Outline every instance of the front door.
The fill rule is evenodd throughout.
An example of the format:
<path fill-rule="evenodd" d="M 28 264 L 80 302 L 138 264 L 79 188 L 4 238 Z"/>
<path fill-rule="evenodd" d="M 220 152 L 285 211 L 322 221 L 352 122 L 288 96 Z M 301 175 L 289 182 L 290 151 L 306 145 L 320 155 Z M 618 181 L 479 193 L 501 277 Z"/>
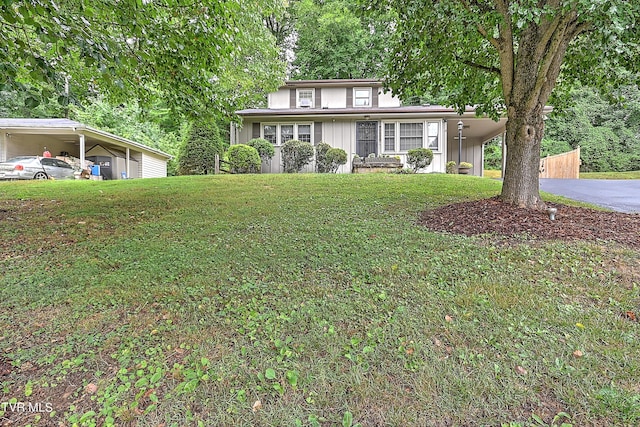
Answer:
<path fill-rule="evenodd" d="M 372 153 L 377 155 L 378 127 L 378 121 L 360 121 L 356 123 L 356 154 L 362 158 L 368 157 L 367 156 Z"/>

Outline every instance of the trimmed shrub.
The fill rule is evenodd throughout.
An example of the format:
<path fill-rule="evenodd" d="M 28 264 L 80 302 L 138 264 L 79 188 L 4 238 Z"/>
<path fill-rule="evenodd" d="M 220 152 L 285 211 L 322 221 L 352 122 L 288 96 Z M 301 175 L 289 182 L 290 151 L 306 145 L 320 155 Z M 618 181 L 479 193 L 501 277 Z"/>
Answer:
<path fill-rule="evenodd" d="M 212 123 L 202 123 L 194 124 L 188 132 L 186 139 L 180 149 L 178 160 L 178 173 L 181 175 L 200 175 L 213 174 L 215 169 L 215 155 L 218 154 L 221 158 L 224 151 L 224 144 L 218 128 L 216 124 Z"/>
<path fill-rule="evenodd" d="M 432 150 L 425 148 L 416 148 L 408 151 L 407 156 L 407 164 L 411 165 L 415 173 L 420 169 L 424 168 L 430 165 L 433 159 L 433 154 Z"/>
<path fill-rule="evenodd" d="M 316 145 L 316 172 L 321 173 L 325 173 L 330 172 L 330 163 L 327 159 L 327 152 L 332 148 L 328 143 L 321 142 Z"/>
<path fill-rule="evenodd" d="M 449 174 L 456 174 L 457 172 L 457 163 L 454 161 L 450 161 L 446 163 L 446 173 Z"/>
<path fill-rule="evenodd" d="M 297 140 L 290 140 L 282 145 L 281 150 L 284 172 L 287 173 L 295 173 L 300 172 L 301 169 L 312 161 L 314 154 L 314 148 L 310 143 Z"/>
<path fill-rule="evenodd" d="M 345 150 L 337 148 L 330 148 L 326 153 L 326 160 L 329 165 L 329 170 L 327 172 L 336 173 L 340 165 L 343 165 L 347 163 L 347 154 Z"/>
<path fill-rule="evenodd" d="M 227 153 L 231 171 L 233 173 L 254 173 L 260 171 L 261 159 L 257 149 L 248 145 L 242 144 L 239 144 L 230 146 Z"/>
<path fill-rule="evenodd" d="M 265 139 L 261 138 L 254 138 L 247 142 L 246 146 L 247 145 L 256 149 L 262 161 L 267 161 L 271 160 L 274 155 L 275 151 L 272 143 Z"/>

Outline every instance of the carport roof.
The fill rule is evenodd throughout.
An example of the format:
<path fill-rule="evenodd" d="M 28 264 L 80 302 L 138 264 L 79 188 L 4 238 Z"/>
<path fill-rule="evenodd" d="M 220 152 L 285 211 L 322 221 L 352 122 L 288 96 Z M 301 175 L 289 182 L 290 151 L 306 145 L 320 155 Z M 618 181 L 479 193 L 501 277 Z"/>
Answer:
<path fill-rule="evenodd" d="M 60 135 L 79 135 L 83 134 L 87 137 L 106 142 L 119 146 L 124 147 L 128 146 L 140 150 L 154 153 L 168 159 L 172 156 L 162 151 L 116 135 L 94 128 L 73 120 L 62 118 L 0 118 L 0 129 L 5 131 L 10 130 L 23 133 L 54 133 Z"/>

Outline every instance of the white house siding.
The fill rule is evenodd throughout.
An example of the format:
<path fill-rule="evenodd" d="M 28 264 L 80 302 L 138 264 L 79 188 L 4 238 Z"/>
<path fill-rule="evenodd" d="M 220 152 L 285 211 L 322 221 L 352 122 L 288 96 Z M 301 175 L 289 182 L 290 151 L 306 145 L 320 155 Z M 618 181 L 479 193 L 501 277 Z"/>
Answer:
<path fill-rule="evenodd" d="M 153 156 L 142 152 L 139 160 L 140 164 L 141 178 L 151 178 L 166 177 L 167 173 L 166 160 L 162 158 Z"/>
<path fill-rule="evenodd" d="M 471 138 L 465 139 L 463 138 L 461 157 L 461 162 L 467 162 L 472 164 L 474 166 L 469 173 L 476 175 L 481 175 L 483 166 L 483 141 L 478 138 Z M 449 159 L 457 163 L 458 159 L 458 150 L 459 144 L 457 139 L 452 139 L 452 141 L 449 145 L 447 152 Z"/>
<path fill-rule="evenodd" d="M 347 97 L 346 93 L 347 89 L 343 88 L 322 88 L 322 108 L 346 108 Z"/>
<path fill-rule="evenodd" d="M 270 108 L 275 109 L 286 109 L 290 107 L 290 94 L 289 88 L 281 89 L 276 92 L 268 94 L 268 103 Z"/>
<path fill-rule="evenodd" d="M 379 107 L 398 107 L 402 105 L 399 99 L 391 94 L 391 92 L 384 93 L 382 89 L 378 88 L 377 90 L 379 91 L 378 98 Z"/>

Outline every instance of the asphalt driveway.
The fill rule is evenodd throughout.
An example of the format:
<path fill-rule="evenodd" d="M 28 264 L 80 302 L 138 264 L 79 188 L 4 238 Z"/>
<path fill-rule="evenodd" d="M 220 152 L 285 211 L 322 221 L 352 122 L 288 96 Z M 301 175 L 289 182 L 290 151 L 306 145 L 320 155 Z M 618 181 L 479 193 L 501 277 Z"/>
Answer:
<path fill-rule="evenodd" d="M 583 179 L 540 179 L 540 189 L 543 191 L 576 200 L 590 203 L 604 207 L 615 211 L 631 213 L 640 213 L 640 180 L 605 180 Z"/>

